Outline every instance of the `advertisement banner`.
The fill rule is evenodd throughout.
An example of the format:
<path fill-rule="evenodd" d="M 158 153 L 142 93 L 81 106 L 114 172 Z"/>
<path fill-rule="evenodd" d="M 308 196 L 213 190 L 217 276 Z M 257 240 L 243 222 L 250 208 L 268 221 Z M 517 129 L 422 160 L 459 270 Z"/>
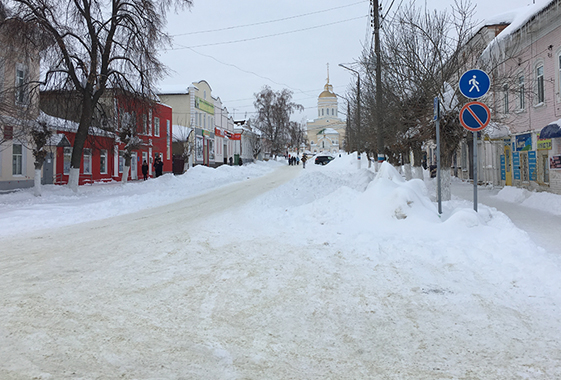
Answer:
<path fill-rule="evenodd" d="M 527 151 L 531 150 L 532 146 L 532 142 L 531 133 L 526 133 L 528 134 L 524 134 L 515 136 L 515 150 L 518 151 Z"/>
<path fill-rule="evenodd" d="M 505 155 L 500 155 L 500 166 L 501 180 L 505 181 L 506 179 L 506 166 Z"/>
<path fill-rule="evenodd" d="M 195 107 L 200 110 L 210 114 L 214 115 L 214 105 L 198 97 L 195 97 Z"/>
<path fill-rule="evenodd" d="M 537 173 L 536 169 L 537 161 L 536 151 L 529 151 L 528 153 L 528 157 L 529 177 L 530 181 L 536 181 L 537 177 Z"/>
<path fill-rule="evenodd" d="M 552 148 L 552 139 L 540 139 L 540 135 L 538 133 L 537 138 L 538 138 L 537 143 L 537 150 L 551 150 Z"/>
<path fill-rule="evenodd" d="M 518 152 L 514 152 L 512 153 L 513 161 L 513 170 L 514 178 L 515 180 L 519 180 L 521 179 L 520 160 L 520 153 Z"/>
<path fill-rule="evenodd" d="M 555 155 L 550 157 L 550 169 L 556 170 L 560 170 L 561 168 L 561 155 Z"/>

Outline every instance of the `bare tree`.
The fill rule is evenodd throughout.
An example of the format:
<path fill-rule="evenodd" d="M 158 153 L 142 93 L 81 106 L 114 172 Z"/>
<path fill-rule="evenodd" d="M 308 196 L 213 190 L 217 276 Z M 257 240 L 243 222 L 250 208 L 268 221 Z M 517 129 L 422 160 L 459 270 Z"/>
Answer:
<path fill-rule="evenodd" d="M 99 0 L 8 0 L 17 18 L 33 24 L 52 40 L 51 46 L 43 51 L 44 75 L 43 80 L 46 88 L 73 91 L 79 102 L 79 124 L 72 152 L 69 185 L 73 190 L 77 191 L 83 149 L 98 102 L 108 88 L 120 89 L 151 98 L 153 94 L 153 84 L 164 74 L 165 69 L 158 58 L 158 48 L 170 41 L 163 30 L 166 13 L 172 3 L 182 6 L 192 6 L 192 0 L 113 0 L 109 3 Z"/>
<path fill-rule="evenodd" d="M 367 96 L 373 97 L 372 92 L 383 91 L 385 108 L 382 119 L 383 125 L 378 127 L 384 128 L 385 154 L 396 163 L 407 163 L 411 151 L 414 157 L 414 165 L 420 165 L 421 144 L 435 137 L 435 128 L 432 119 L 434 97 L 439 97 L 442 103 L 441 136 L 441 159 L 444 177 L 449 176 L 453 155 L 466 133 L 459 123 L 458 114 L 460 105 L 458 91 L 454 91 L 449 83 L 454 83 L 465 66 L 467 60 L 477 57 L 480 51 L 462 51 L 473 34 L 473 6 L 466 0 L 457 0 L 450 11 L 434 12 L 418 7 L 412 2 L 400 9 L 389 23 L 384 25 L 384 63 L 382 89 L 367 84 L 374 82 L 370 79 L 366 85 Z M 372 54 L 366 54 L 362 61 L 366 73 L 372 73 L 376 57 Z M 372 119 L 371 102 L 365 100 L 366 114 Z M 444 197 L 448 194 L 443 190 Z"/>
<path fill-rule="evenodd" d="M 268 86 L 264 86 L 260 93 L 255 94 L 256 99 L 254 105 L 257 111 L 257 116 L 254 120 L 255 127 L 261 132 L 261 136 L 266 140 L 270 147 L 272 155 L 283 154 L 287 146 L 290 142 L 290 130 L 291 124 L 290 117 L 294 112 L 303 110 L 303 106 L 299 104 L 292 102 L 292 92 L 286 89 L 278 92 L 274 91 Z"/>
<path fill-rule="evenodd" d="M 179 153 L 179 156 L 183 159 L 184 163 L 184 173 L 189 167 L 189 161 L 194 153 L 195 146 L 194 145 L 194 141 L 192 137 L 194 132 L 194 128 L 189 128 L 182 126 L 174 126 L 173 147 L 174 154 Z"/>

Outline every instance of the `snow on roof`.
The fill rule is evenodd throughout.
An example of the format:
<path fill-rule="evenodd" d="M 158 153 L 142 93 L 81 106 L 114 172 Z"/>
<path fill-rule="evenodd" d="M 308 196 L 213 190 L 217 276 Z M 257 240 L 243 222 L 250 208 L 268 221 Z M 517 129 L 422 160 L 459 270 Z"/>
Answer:
<path fill-rule="evenodd" d="M 188 84 L 187 86 L 183 84 L 176 84 L 172 85 L 159 85 L 160 89 L 159 94 L 188 94 L 189 92 L 189 88 Z"/>
<path fill-rule="evenodd" d="M 321 130 L 316 134 L 340 134 L 335 129 L 331 128 L 325 128 Z"/>
<path fill-rule="evenodd" d="M 172 137 L 174 141 L 182 141 L 186 140 L 189 135 L 193 130 L 193 128 L 187 127 L 180 125 L 176 125 L 174 124 L 172 128 Z"/>
<path fill-rule="evenodd" d="M 552 4 L 558 0 L 538 0 L 538 2 L 534 4 L 529 4 L 528 6 L 515 9 L 496 16 L 488 20 L 487 25 L 491 25 L 490 22 L 493 21 L 497 23 L 506 23 L 510 24 L 494 39 L 498 42 L 511 35 L 517 31 L 541 12 Z M 503 20 L 503 22 L 498 21 Z"/>
<path fill-rule="evenodd" d="M 504 137 L 508 137 L 510 135 L 510 131 L 508 127 L 506 125 L 494 122 L 491 122 L 486 128 L 484 132 L 488 135 L 490 139 L 496 139 Z"/>
<path fill-rule="evenodd" d="M 49 115 L 41 111 L 37 121 L 41 122 L 45 122 L 48 127 L 59 130 L 77 131 L 78 127 L 78 123 L 73 121 L 60 118 Z"/>

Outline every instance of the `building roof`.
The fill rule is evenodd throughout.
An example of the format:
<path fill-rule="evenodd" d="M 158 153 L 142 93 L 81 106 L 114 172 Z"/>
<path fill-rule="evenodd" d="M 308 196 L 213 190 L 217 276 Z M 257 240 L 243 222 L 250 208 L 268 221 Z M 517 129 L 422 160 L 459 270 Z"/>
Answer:
<path fill-rule="evenodd" d="M 332 92 L 333 86 L 328 83 L 324 86 L 324 90 L 319 96 L 319 98 L 325 98 L 327 97 L 336 98 L 336 95 Z"/>

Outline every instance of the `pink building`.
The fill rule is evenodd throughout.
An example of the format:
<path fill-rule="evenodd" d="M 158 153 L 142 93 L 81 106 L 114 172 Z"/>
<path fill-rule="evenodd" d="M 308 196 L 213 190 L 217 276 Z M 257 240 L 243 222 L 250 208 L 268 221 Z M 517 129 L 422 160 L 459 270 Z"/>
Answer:
<path fill-rule="evenodd" d="M 493 83 L 493 91 L 483 100 L 492 107 L 494 121 L 507 127 L 507 135 L 501 137 L 499 161 L 490 159 L 482 152 L 478 167 L 484 169 L 488 167 L 500 168 L 500 184 L 527 188 L 531 190 L 548 191 L 561 194 L 561 128 L 547 125 L 561 123 L 561 22 L 561 0 L 553 0 L 539 4 L 535 4 L 497 16 L 493 24 L 506 26 L 491 42 L 481 58 L 490 73 Z M 481 141 L 479 152 L 486 142 Z"/>

